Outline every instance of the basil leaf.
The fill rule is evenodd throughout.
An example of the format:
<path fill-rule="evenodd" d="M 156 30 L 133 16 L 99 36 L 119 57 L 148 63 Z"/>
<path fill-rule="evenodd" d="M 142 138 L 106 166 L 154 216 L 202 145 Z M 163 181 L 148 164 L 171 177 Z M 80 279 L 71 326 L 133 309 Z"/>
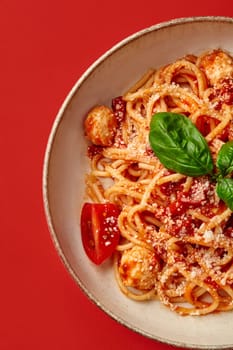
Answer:
<path fill-rule="evenodd" d="M 221 147 L 220 151 L 219 151 L 216 164 L 220 171 L 223 176 L 227 175 L 233 171 L 233 141 L 229 141 Z"/>
<path fill-rule="evenodd" d="M 208 145 L 205 139 L 188 117 L 180 114 L 168 112 L 161 112 L 154 115 L 153 114 L 150 125 L 149 140 L 152 148 L 156 155 L 164 166 L 169 169 L 182 174 L 190 176 L 198 176 L 212 173 L 213 169 L 213 163 Z"/>
<path fill-rule="evenodd" d="M 216 191 L 220 199 L 222 199 L 229 208 L 233 211 L 233 179 L 229 178 L 224 178 L 220 179 L 219 177 L 216 188 Z"/>

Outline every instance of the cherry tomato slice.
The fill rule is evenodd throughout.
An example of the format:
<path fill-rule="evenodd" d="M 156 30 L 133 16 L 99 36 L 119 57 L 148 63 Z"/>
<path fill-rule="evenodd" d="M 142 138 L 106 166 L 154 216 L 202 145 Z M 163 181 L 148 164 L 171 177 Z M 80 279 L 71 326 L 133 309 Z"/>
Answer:
<path fill-rule="evenodd" d="M 112 255 L 116 247 L 119 242 L 120 236 L 120 232 L 117 223 L 118 218 L 120 211 L 116 205 L 112 203 L 84 203 L 81 214 L 81 233 L 83 246 L 86 253 L 90 260 L 97 265 L 100 265 L 101 263 Z"/>

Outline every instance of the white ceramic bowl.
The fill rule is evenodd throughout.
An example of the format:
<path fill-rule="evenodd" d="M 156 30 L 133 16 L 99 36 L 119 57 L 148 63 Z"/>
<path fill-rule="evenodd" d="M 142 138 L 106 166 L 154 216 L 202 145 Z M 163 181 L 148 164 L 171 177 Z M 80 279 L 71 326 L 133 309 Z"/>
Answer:
<path fill-rule="evenodd" d="M 114 319 L 133 330 L 153 339 L 177 346 L 204 349 L 220 349 L 233 348 L 232 312 L 215 314 L 202 317 L 182 317 L 172 312 L 158 302 L 139 303 L 128 299 L 120 292 L 116 283 L 110 263 L 105 263 L 102 267 L 97 267 L 90 263 L 83 250 L 80 235 L 80 212 L 84 198 L 84 175 L 87 169 L 86 145 L 83 129 L 83 119 L 87 111 L 96 104 L 110 104 L 111 98 L 120 95 L 129 87 L 149 68 L 164 65 L 188 53 L 198 54 L 208 49 L 221 47 L 233 53 L 233 19 L 222 17 L 195 17 L 174 20 L 156 25 L 141 31 L 127 38 L 116 45 L 101 57 L 84 73 L 74 86 L 61 107 L 53 125 L 46 150 L 43 175 L 43 191 L 45 211 L 49 227 L 55 246 L 67 269 L 77 283 L 92 301 Z"/>

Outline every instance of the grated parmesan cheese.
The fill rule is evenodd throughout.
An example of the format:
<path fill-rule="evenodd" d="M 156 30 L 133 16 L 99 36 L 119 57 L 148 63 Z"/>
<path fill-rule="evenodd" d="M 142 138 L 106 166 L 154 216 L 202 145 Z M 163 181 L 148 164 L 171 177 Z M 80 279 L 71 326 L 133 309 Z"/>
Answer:
<path fill-rule="evenodd" d="M 214 235 L 212 230 L 206 230 L 203 235 L 203 237 L 206 243 L 210 242 L 214 240 Z"/>

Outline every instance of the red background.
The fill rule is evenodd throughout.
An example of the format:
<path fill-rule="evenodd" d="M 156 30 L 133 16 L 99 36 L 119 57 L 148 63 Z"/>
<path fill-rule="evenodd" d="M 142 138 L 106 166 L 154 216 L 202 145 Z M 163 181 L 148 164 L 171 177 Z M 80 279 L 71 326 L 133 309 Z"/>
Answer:
<path fill-rule="evenodd" d="M 231 0 L 190 2 L 176 0 L 169 3 L 163 1 L 149 0 L 141 2 L 134 0 L 112 2 L 108 0 L 79 1 L 75 0 L 0 0 L 0 60 L 1 64 L 0 85 L 1 116 L 0 159 L 1 163 L 0 182 L 1 187 L 0 234 L 0 350 L 54 349 L 58 350 L 93 349 L 153 349 L 168 350 L 173 348 L 169 345 L 161 344 L 136 334 L 115 322 L 88 299 L 74 282 L 65 269 L 56 252 L 51 240 L 44 214 L 41 185 L 44 153 L 49 133 L 59 107 L 69 91 L 79 77 L 94 60 L 119 41 L 134 32 L 157 23 L 179 17 L 207 15 L 233 16 L 233 8 Z"/>

